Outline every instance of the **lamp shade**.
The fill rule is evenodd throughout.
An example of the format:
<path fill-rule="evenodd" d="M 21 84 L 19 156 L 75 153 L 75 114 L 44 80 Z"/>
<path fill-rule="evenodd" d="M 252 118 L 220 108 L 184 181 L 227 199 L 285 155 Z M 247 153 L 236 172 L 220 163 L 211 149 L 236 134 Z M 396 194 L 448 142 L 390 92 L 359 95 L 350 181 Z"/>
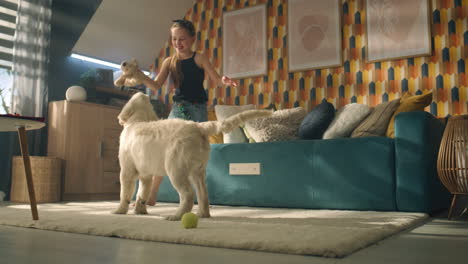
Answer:
<path fill-rule="evenodd" d="M 66 92 L 66 99 L 69 101 L 85 101 L 87 97 L 87 95 L 86 91 L 83 87 L 79 86 L 72 86 L 68 88 Z"/>
<path fill-rule="evenodd" d="M 453 195 L 452 203 L 449 212 L 449 219 L 451 216 L 452 210 L 456 202 L 457 196 L 468 194 L 468 115 L 462 115 L 449 118 L 441 143 L 438 157 L 437 168 L 438 174 L 441 181 L 444 185 Z"/>

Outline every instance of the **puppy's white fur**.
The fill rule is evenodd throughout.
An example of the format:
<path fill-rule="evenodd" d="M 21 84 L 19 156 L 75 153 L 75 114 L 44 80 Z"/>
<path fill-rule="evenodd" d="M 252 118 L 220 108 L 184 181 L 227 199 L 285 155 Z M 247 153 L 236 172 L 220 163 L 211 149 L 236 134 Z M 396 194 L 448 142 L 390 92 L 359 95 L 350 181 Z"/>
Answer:
<path fill-rule="evenodd" d="M 250 119 L 269 116 L 272 112 L 268 110 L 249 110 L 231 117 L 223 121 L 212 121 L 200 123 L 178 119 L 159 120 L 154 112 L 148 96 L 137 92 L 124 107 L 118 117 L 120 124 L 124 126 L 120 137 L 119 160 L 121 168 L 120 179 L 121 184 L 120 203 L 119 208 L 113 212 L 121 215 L 127 213 L 137 177 L 139 181 L 139 187 L 135 209 L 135 214 L 146 214 L 146 202 L 150 194 L 152 175 L 168 175 L 173 186 L 179 194 L 180 202 L 179 207 L 175 214 L 166 218 L 170 220 L 179 220 L 184 213 L 191 211 L 194 203 L 194 193 L 192 184 L 195 188 L 199 207 L 198 216 L 203 217 L 210 217 L 209 208 L 208 193 L 205 181 L 205 173 L 210 151 L 208 136 L 224 132 L 228 132 Z"/>

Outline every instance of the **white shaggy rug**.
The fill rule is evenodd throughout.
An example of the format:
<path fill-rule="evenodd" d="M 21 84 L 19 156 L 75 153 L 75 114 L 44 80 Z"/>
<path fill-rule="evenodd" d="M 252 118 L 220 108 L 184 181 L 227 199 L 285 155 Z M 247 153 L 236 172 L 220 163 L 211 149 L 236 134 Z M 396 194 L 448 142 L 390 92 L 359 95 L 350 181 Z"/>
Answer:
<path fill-rule="evenodd" d="M 329 257 L 342 257 L 410 227 L 416 226 L 429 217 L 422 213 L 322 210 L 282 209 L 217 206 L 211 206 L 212 217 L 208 219 L 201 219 L 197 229 L 184 229 L 179 222 L 166 221 L 162 218 L 173 213 L 178 204 L 162 203 L 148 208 L 149 215 L 134 215 L 132 210 L 128 215 L 114 215 L 109 212 L 117 207 L 118 202 L 111 201 L 107 202 L 74 202 L 42 204 L 38 205 L 40 221 L 32 221 L 29 204 L 0 203 L 0 224 L 6 225 L 102 236 L 109 236 L 133 239 L 236 249 L 255 250 L 280 253 L 310 255 Z"/>

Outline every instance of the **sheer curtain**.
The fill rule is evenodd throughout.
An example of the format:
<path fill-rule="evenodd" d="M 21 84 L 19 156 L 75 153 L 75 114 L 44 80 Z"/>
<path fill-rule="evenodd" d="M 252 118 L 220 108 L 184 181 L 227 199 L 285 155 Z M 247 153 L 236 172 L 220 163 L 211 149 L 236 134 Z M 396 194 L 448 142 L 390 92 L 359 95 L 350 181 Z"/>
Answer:
<path fill-rule="evenodd" d="M 47 87 L 47 78 L 49 46 L 51 22 L 51 6 L 52 0 L 19 0 L 18 6 L 17 25 L 14 41 L 13 56 L 13 79 L 12 102 L 12 112 L 28 116 L 42 116 L 46 114 L 48 90 Z"/>
<path fill-rule="evenodd" d="M 12 100 L 12 112 L 26 116 L 46 117 L 47 113 L 48 93 L 48 73 L 49 49 L 52 9 L 51 11 L 52 0 L 18 0 L 17 26 L 14 41 L 12 64 L 13 79 Z M 31 155 L 44 155 L 46 151 L 47 137 L 47 128 L 28 132 L 29 151 Z M 12 146 L 13 150 L 18 149 L 18 147 Z M 13 144 L 18 145 L 15 139 Z"/>
<path fill-rule="evenodd" d="M 19 0 L 15 36 L 13 42 L 14 42 L 12 62 L 13 81 L 12 98 L 12 106 L 11 113 L 16 113 L 28 116 L 43 116 L 48 112 L 46 111 L 48 94 L 47 85 L 48 49 L 50 36 L 51 20 L 51 6 L 52 0 Z M 20 155 L 17 132 L 2 132 L 0 135 L 0 155 L 3 159 L 0 159 L 0 198 L 9 198 L 9 194 L 11 181 L 11 164 L 13 155 Z M 33 155 L 44 155 L 46 148 L 47 128 L 38 130 L 28 131 L 29 154 Z"/>

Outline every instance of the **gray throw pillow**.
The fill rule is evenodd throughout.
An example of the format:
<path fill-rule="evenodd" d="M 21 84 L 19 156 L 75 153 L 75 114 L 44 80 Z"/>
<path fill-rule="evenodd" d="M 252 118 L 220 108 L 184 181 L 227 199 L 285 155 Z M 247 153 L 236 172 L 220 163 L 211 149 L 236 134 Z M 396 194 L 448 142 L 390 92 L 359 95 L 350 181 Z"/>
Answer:
<path fill-rule="evenodd" d="M 355 128 L 369 115 L 372 110 L 372 108 L 364 104 L 352 103 L 346 105 L 337 111 L 333 120 L 323 135 L 323 139 L 328 139 L 349 137 Z"/>
<path fill-rule="evenodd" d="M 398 107 L 400 103 L 400 98 L 394 100 L 377 105 L 369 116 L 362 121 L 356 129 L 352 132 L 351 137 L 366 137 L 385 136 L 388 125 L 393 114 Z"/>

